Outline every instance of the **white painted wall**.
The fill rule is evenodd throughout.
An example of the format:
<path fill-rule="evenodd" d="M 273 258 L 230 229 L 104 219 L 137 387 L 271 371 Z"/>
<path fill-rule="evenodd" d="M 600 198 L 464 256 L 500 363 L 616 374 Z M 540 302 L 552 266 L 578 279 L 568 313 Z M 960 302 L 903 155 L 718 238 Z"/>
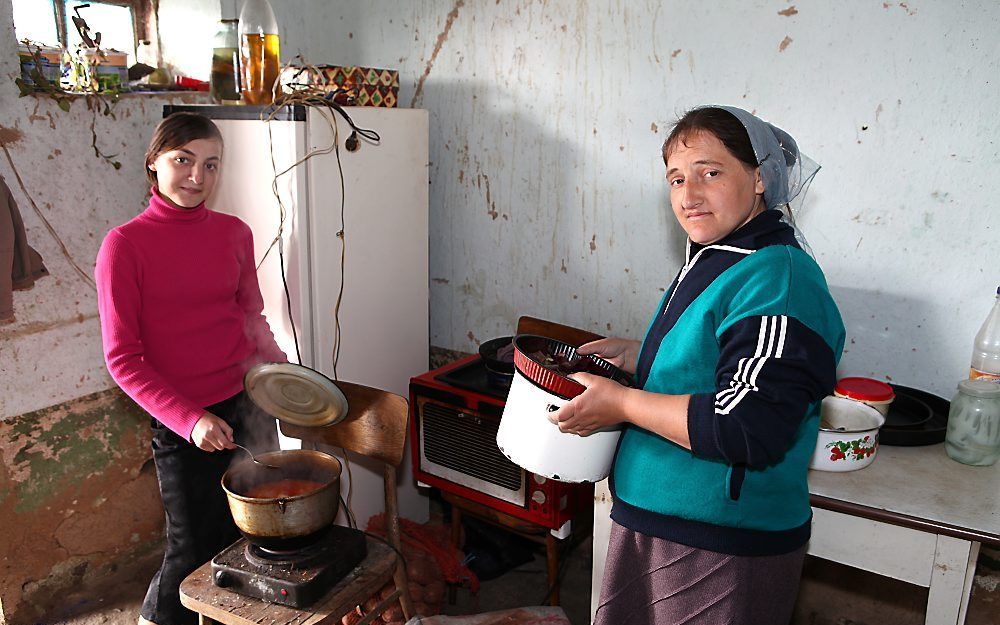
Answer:
<path fill-rule="evenodd" d="M 473 352 L 477 342 L 511 331 L 518 315 L 532 314 L 604 332 L 641 337 L 656 301 L 680 265 L 682 234 L 669 213 L 659 149 L 671 120 L 695 103 L 718 102 L 744 106 L 787 129 L 824 168 L 812 186 L 802 223 L 844 314 L 850 339 L 841 372 L 886 377 L 949 397 L 967 369 L 973 334 L 988 312 L 1000 275 L 996 105 L 1000 98 L 1000 5 L 993 0 L 811 3 L 729 0 L 712 3 L 443 0 L 346 2 L 274 0 L 285 61 L 302 52 L 312 63 L 362 64 L 400 69 L 402 103 L 431 111 L 430 316 L 431 344 Z M 90 273 L 103 233 L 143 210 L 147 191 L 140 162 L 164 98 L 127 99 L 118 106 L 118 120 L 96 117 L 97 143 L 124 163 L 118 172 L 94 156 L 90 147 L 92 114 L 79 100 L 68 115 L 47 100 L 15 97 L 16 45 L 11 28 L 0 32 L 0 133 L 26 186 L 78 264 Z M 0 171 L 14 189 L 33 243 L 53 273 L 30 291 L 14 294 L 18 323 L 0 328 L 0 418 L 35 410 L 113 386 L 102 363 L 94 293 L 73 271 L 19 189 L 5 155 L 0 154 Z M 205 32 L 235 0 L 206 4 Z M 208 59 L 209 47 L 201 38 L 187 38 L 184 54 Z M 0 23 L 11 24 L 11 2 L 0 0 Z M 161 12 L 172 4 L 194 6 L 192 0 L 161 0 Z"/>
<path fill-rule="evenodd" d="M 162 104 L 196 101 L 199 96 L 125 96 L 114 108 L 115 118 L 89 110 L 85 99 L 75 99 L 68 113 L 62 111 L 48 98 L 20 97 L 12 79 L 20 75 L 13 27 L 0 28 L 0 135 L 11 160 L 0 149 L 0 173 L 11 188 L 25 222 L 29 243 L 40 252 L 51 275 L 38 281 L 32 290 L 14 293 L 16 323 L 0 327 L 0 418 L 19 415 L 115 386 L 103 363 L 95 290 L 79 276 L 30 204 L 29 195 L 54 229 L 71 260 L 91 278 L 97 251 L 106 231 L 144 210 L 149 187 L 143 172 L 143 156 L 153 129 L 161 118 Z M 119 171 L 94 154 L 91 144 L 94 135 L 99 149 L 123 164 Z M 0 24 L 12 25 L 12 2 L 0 0 Z M 176 42 L 184 32 L 167 26 L 160 31 L 165 38 Z M 218 21 L 218 4 L 206 7 L 206 21 Z M 163 0 L 161 7 L 186 0 Z"/>
<path fill-rule="evenodd" d="M 316 0 L 274 1 L 286 59 L 301 52 L 311 61 L 400 68 L 403 105 L 415 104 L 431 111 L 431 343 L 471 352 L 478 341 L 510 331 L 519 314 L 534 314 L 606 332 L 641 337 L 655 302 L 680 265 L 682 236 L 669 213 L 658 151 L 670 121 L 693 104 L 716 101 L 742 105 L 788 129 L 824 168 L 812 187 L 802 225 L 827 273 L 851 335 L 842 372 L 883 376 L 948 396 L 967 368 L 972 336 L 989 309 L 1000 274 L 996 263 L 1000 212 L 995 206 L 998 153 L 994 106 L 998 99 L 1000 5 L 990 1 L 799 5 L 731 0 L 703 6 L 648 2 L 412 2 L 328 3 Z M 142 210 L 146 191 L 140 160 L 163 98 L 126 100 L 119 104 L 117 120 L 97 116 L 98 144 L 124 163 L 118 172 L 94 156 L 90 146 L 92 113 L 79 101 L 67 115 L 45 99 L 22 98 L 11 84 L 0 90 L 0 124 L 24 135 L 8 146 L 22 179 L 78 264 L 89 273 L 103 232 Z M 94 292 L 74 273 L 20 191 L 5 156 L 0 155 L 0 171 L 13 186 L 33 241 L 54 275 L 14 298 L 19 322 L 0 329 L 0 415 L 16 415 L 111 386 L 101 359 Z M 0 32 L 0 75 L 11 79 L 17 74 L 14 34 Z M 11 23 L 11 3 L 0 1 L 0 22 Z"/>
<path fill-rule="evenodd" d="M 542 316 L 605 332 L 641 337 L 658 298 L 680 265 L 682 235 L 669 212 L 659 148 L 672 120 L 694 104 L 716 102 L 740 105 L 787 129 L 824 168 L 813 184 L 801 224 L 823 266 L 850 333 L 841 373 L 881 376 L 951 397 L 956 382 L 966 374 L 973 335 L 990 308 L 999 277 L 1000 211 L 996 206 L 997 130 L 1000 6 L 993 0 L 818 3 L 728 0 L 714 3 L 642 2 L 373 1 L 363 2 L 274 1 L 285 60 L 300 52 L 313 63 L 362 64 L 400 69 L 402 103 L 410 106 L 425 70 L 430 69 L 415 104 L 431 111 L 431 343 L 472 352 L 478 342 L 510 331 L 521 313 Z"/>

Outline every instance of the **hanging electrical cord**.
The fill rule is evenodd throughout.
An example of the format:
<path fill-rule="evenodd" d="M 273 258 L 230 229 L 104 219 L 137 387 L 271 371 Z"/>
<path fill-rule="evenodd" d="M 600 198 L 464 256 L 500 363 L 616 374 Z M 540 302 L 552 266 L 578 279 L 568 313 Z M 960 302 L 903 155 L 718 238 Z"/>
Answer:
<path fill-rule="evenodd" d="M 263 121 L 267 122 L 270 155 L 273 175 L 272 192 L 278 204 L 279 210 L 279 220 L 278 231 L 261 260 L 261 265 L 274 246 L 278 248 L 281 276 L 286 298 L 289 320 L 292 330 L 299 364 L 302 363 L 291 305 L 291 301 L 283 259 L 283 233 L 287 212 L 278 187 L 278 179 L 315 156 L 332 153 L 336 155 L 341 193 L 340 212 L 340 226 L 336 236 L 341 240 L 340 283 L 334 311 L 334 341 L 332 359 L 333 380 L 338 380 L 337 367 L 339 360 L 341 337 L 340 310 L 343 298 L 345 276 L 346 248 L 345 226 L 346 204 L 346 188 L 339 148 L 339 128 L 335 117 L 329 116 L 326 108 L 316 108 L 317 112 L 328 122 L 333 135 L 333 140 L 330 146 L 314 149 L 279 173 L 274 154 L 274 143 L 271 123 L 279 110 L 275 107 Z M 344 505 L 349 524 L 356 528 L 357 524 L 352 508 L 353 490 L 353 476 L 350 462 L 346 450 L 342 449 L 344 463 L 348 473 L 347 496 Z M 322 106 L 315 102 L 312 106 Z"/>
<path fill-rule="evenodd" d="M 352 132 L 345 142 L 345 145 L 349 151 L 355 151 L 359 145 L 358 135 L 376 144 L 380 142 L 380 135 L 376 131 L 362 128 L 356 125 L 340 104 L 336 102 L 335 98 L 339 91 L 317 92 L 317 87 L 322 91 L 323 85 L 316 85 L 309 83 L 288 82 L 288 86 L 297 89 L 282 99 L 282 104 L 286 104 L 291 100 L 302 98 L 310 102 L 320 98 L 325 104 L 339 113 L 351 127 Z M 301 63 L 301 69 L 293 76 L 293 80 L 307 70 L 320 77 L 321 73 L 317 66 L 308 63 L 301 55 L 297 55 L 293 58 Z M 280 74 L 293 67 L 290 62 L 282 70 L 272 86 L 272 92 L 276 94 L 280 78 Z"/>
<path fill-rule="evenodd" d="M 341 344 L 340 310 L 343 300 L 345 283 L 346 245 L 345 227 L 346 207 L 346 186 L 339 146 L 340 140 L 340 131 L 336 116 L 330 113 L 331 109 L 341 116 L 351 128 L 351 132 L 344 145 L 351 153 L 360 147 L 359 135 L 371 143 L 377 144 L 382 140 L 378 132 L 357 126 L 346 111 L 329 94 L 322 96 L 313 93 L 294 91 L 282 99 L 282 107 L 272 107 L 266 116 L 262 113 L 261 120 L 267 123 L 270 156 L 273 176 L 271 187 L 279 209 L 279 221 L 277 233 L 269 245 L 257 266 L 258 270 L 274 247 L 278 248 L 280 271 L 298 362 L 302 361 L 284 264 L 283 245 L 283 235 L 287 212 L 278 187 L 278 179 L 315 156 L 334 153 L 338 169 L 340 189 L 340 228 L 335 235 L 341 240 L 340 281 L 334 312 L 334 342 L 331 355 L 333 379 L 338 380 L 337 368 L 339 363 Z M 274 153 L 274 142 L 271 124 L 283 106 L 291 107 L 297 104 L 312 107 L 321 115 L 330 127 L 333 137 L 331 145 L 311 150 L 279 173 Z M 346 449 L 341 449 L 348 474 L 348 492 L 344 505 L 349 524 L 358 527 L 352 508 L 353 480 L 351 465 Z M 272 87 L 272 93 L 276 89 L 279 78 Z"/>
<path fill-rule="evenodd" d="M 333 94 L 327 94 L 324 98 L 332 108 L 341 115 L 352 129 L 352 133 L 345 142 L 345 146 L 350 151 L 355 151 L 359 146 L 359 135 L 373 143 L 377 144 L 381 141 L 381 137 L 376 131 L 359 127 L 356 125 L 346 111 L 337 103 L 333 100 Z"/>
<path fill-rule="evenodd" d="M 337 234 L 341 241 L 341 272 L 337 299 L 334 310 L 334 342 L 331 355 L 334 380 L 338 379 L 337 367 L 339 363 L 341 344 L 341 333 L 340 312 L 345 287 L 346 273 L 345 269 L 346 261 L 346 237 L 345 233 L 346 225 L 346 190 L 341 158 L 339 150 L 339 128 L 334 117 L 333 124 L 335 139 L 335 154 L 338 168 L 341 191 L 340 216 L 340 229 Z"/>
<path fill-rule="evenodd" d="M 293 92 L 283 99 L 282 106 L 293 106 L 297 104 L 313 107 L 324 119 L 332 130 L 333 140 L 330 145 L 312 150 L 281 171 L 278 171 L 274 153 L 274 142 L 271 124 L 282 107 L 273 107 L 266 115 L 262 112 L 261 119 L 267 123 L 273 177 L 272 182 L 272 192 L 279 206 L 279 223 L 277 232 L 258 264 L 258 270 L 273 248 L 277 245 L 281 258 L 281 274 L 289 310 L 289 317 L 296 346 L 296 354 L 301 365 L 301 358 L 295 325 L 291 313 L 291 302 L 283 262 L 283 233 L 287 212 L 278 187 L 278 179 L 315 156 L 334 153 L 336 157 L 341 191 L 340 226 L 336 236 L 341 239 L 341 281 L 334 313 L 335 332 L 332 359 L 333 379 L 338 380 L 337 367 L 339 363 L 341 331 L 339 313 L 343 298 L 346 254 L 345 220 L 346 204 L 346 192 L 342 161 L 339 150 L 340 132 L 336 117 L 329 113 L 331 109 L 343 117 L 353 131 L 347 142 L 357 145 L 358 135 L 377 145 L 382 139 L 376 131 L 359 127 L 342 107 L 331 99 L 303 92 Z"/>
<path fill-rule="evenodd" d="M 341 448 L 340 450 L 344 459 L 344 463 L 348 474 L 348 492 L 345 504 L 346 514 L 353 525 L 356 529 L 358 527 L 351 503 L 353 491 L 353 477 L 350 462 L 348 458 L 348 453 L 345 448 Z"/>
<path fill-rule="evenodd" d="M 285 272 L 283 249 L 283 245 L 279 242 L 278 249 L 280 270 L 281 274 L 283 287 L 287 306 L 289 311 L 289 318 L 292 331 L 296 354 L 297 363 L 301 365 L 302 361 L 296 329 L 291 312 L 292 308 L 290 295 Z"/>
<path fill-rule="evenodd" d="M 344 507 L 345 513 L 345 517 L 349 527 L 353 529 L 358 529 L 357 525 L 356 520 L 350 510 L 342 494 L 338 494 L 338 498 L 341 503 Z"/>
<path fill-rule="evenodd" d="M 288 309 L 288 316 L 292 331 L 298 365 L 302 363 L 301 353 L 292 308 L 291 300 L 284 263 L 283 247 L 284 248 L 283 234 L 287 213 L 285 206 L 278 188 L 278 179 L 309 159 L 316 155 L 329 153 L 335 145 L 330 147 L 312 151 L 307 154 L 282 171 L 278 173 L 274 152 L 274 143 L 271 123 L 279 109 L 274 108 L 266 118 L 261 120 L 267 123 L 269 146 L 269 154 L 271 162 L 273 175 L 271 189 L 279 207 L 279 221 L 277 233 L 269 245 L 257 266 L 258 271 L 274 247 L 278 249 L 280 273 Z"/>

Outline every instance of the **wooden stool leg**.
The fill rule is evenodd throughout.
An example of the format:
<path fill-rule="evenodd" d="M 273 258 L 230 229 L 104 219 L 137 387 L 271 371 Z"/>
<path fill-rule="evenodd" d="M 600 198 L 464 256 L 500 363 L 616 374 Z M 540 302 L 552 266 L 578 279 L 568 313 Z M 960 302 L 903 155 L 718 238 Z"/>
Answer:
<path fill-rule="evenodd" d="M 400 593 L 399 602 L 405 618 L 408 620 L 415 616 L 415 610 L 408 590 L 409 584 L 408 576 L 403 562 L 401 559 L 397 565 L 393 576 L 395 585 Z"/>
<path fill-rule="evenodd" d="M 385 500 L 385 515 L 387 536 L 390 546 L 397 551 L 396 562 L 393 578 L 396 589 L 399 594 L 399 602 L 406 621 L 414 616 L 414 607 L 409 592 L 409 582 L 402 551 L 401 534 L 396 493 L 396 467 L 384 463 L 383 469 Z"/>
<path fill-rule="evenodd" d="M 557 584 L 559 567 L 557 539 L 550 532 L 546 534 L 546 545 L 547 567 L 548 581 L 549 587 L 553 589 L 550 598 L 549 605 L 556 606 L 560 605 L 559 588 Z"/>
<path fill-rule="evenodd" d="M 453 504 L 451 508 L 451 546 L 455 549 L 460 549 L 461 525 L 461 512 L 457 506 Z M 448 601 L 449 605 L 454 605 L 457 597 L 457 586 L 454 584 L 448 584 Z"/>

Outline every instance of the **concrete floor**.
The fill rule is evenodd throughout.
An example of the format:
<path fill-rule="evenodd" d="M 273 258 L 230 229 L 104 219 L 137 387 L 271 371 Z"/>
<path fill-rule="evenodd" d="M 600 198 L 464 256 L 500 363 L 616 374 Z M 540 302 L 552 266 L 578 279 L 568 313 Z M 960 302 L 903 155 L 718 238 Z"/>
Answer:
<path fill-rule="evenodd" d="M 793 625 L 923 625 L 923 609 L 928 595 L 925 589 L 813 558 L 807 558 Z M 541 604 L 547 589 L 544 553 L 539 549 L 533 560 L 516 568 L 493 580 L 483 582 L 477 596 L 464 589 L 458 590 L 455 605 L 446 606 L 445 613 L 452 615 L 484 613 L 504 609 Z M 156 562 L 148 562 L 128 580 L 90 594 L 97 598 L 67 606 L 68 613 L 53 616 L 47 623 L 62 625 L 130 625 L 135 623 L 147 581 L 156 567 Z M 586 539 L 579 542 L 566 559 L 562 575 L 561 604 L 573 625 L 586 625 L 590 618 L 590 570 L 592 559 L 592 541 Z M 966 625 L 1000 625 L 1000 572 L 984 570 L 981 564 L 970 603 Z"/>
<path fill-rule="evenodd" d="M 923 625 L 927 593 L 926 589 L 816 558 L 807 557 L 794 618 L 792 625 Z M 457 603 L 446 610 L 446 614 L 467 614 L 537 604 L 544 594 L 546 582 L 544 553 L 539 552 L 533 561 L 489 582 L 483 582 L 478 598 L 467 591 L 459 591 Z M 561 604 L 573 625 L 587 625 L 590 621 L 592 544 L 586 539 L 572 552 L 564 570 Z M 1000 625 L 1000 573 L 977 577 L 965 625 Z"/>

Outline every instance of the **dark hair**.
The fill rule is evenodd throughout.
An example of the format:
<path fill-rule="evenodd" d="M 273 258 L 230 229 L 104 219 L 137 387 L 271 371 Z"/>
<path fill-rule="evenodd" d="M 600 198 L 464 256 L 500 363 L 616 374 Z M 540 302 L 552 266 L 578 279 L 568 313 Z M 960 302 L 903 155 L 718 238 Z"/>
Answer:
<path fill-rule="evenodd" d="M 156 173 L 150 169 L 150 165 L 163 153 L 179 148 L 192 141 L 200 139 L 215 139 L 222 143 L 223 138 L 219 129 L 211 120 L 199 114 L 187 112 L 176 112 L 163 119 L 156 128 L 154 132 L 145 156 L 145 169 L 147 177 L 154 186 L 157 182 Z"/>
<path fill-rule="evenodd" d="M 669 153 L 675 149 L 678 143 L 683 143 L 693 135 L 699 132 L 709 132 L 719 139 L 733 156 L 751 168 L 755 168 L 759 166 L 748 132 L 736 116 L 724 109 L 709 107 L 703 107 L 690 110 L 678 120 L 664 144 L 662 150 L 662 155 L 665 163 Z"/>

